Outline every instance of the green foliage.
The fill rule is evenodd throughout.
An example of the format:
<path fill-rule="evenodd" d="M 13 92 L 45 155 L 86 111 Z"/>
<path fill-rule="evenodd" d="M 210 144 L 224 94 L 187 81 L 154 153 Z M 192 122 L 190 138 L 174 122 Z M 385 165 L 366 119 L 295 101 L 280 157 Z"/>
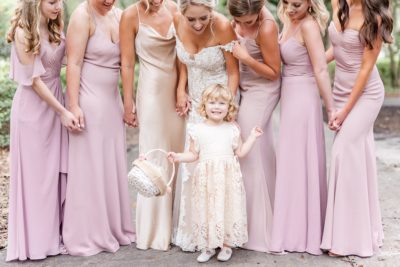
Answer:
<path fill-rule="evenodd" d="M 8 56 L 10 51 L 10 47 L 7 43 L 5 37 L 7 33 L 10 26 L 10 18 L 11 20 L 13 9 L 14 11 L 15 1 L 13 0 L 4 0 L 0 1 L 0 14 L 2 14 L 0 17 L 0 57 L 6 57 Z"/>
<path fill-rule="evenodd" d="M 4 60 L 0 60 L 0 147 L 8 147 L 9 143 L 9 129 L 10 115 L 12 99 L 16 89 L 16 84 L 8 78 L 9 68 L 9 62 Z"/>

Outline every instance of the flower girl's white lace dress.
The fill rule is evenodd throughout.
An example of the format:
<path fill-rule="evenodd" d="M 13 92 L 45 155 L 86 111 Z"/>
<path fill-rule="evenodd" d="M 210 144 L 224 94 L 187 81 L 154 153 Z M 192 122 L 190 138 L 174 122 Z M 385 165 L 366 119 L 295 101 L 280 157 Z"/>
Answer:
<path fill-rule="evenodd" d="M 237 158 L 233 151 L 239 146 L 240 133 L 238 127 L 233 123 L 225 122 L 219 125 L 209 125 L 204 122 L 192 125 L 189 129 L 188 134 L 193 141 L 195 149 L 199 154 L 199 158 L 190 180 L 192 190 L 192 194 L 190 198 L 191 206 L 190 216 L 191 220 L 191 244 L 197 251 L 206 248 L 214 248 L 223 247 L 224 244 L 233 247 L 241 246 L 248 240 L 247 229 L 246 202 L 245 191 L 239 164 Z"/>

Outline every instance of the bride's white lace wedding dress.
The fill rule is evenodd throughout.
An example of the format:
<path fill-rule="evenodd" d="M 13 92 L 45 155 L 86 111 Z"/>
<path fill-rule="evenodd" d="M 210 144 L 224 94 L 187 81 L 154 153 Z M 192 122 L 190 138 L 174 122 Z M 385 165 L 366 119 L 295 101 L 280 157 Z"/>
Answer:
<path fill-rule="evenodd" d="M 188 93 L 191 100 L 191 110 L 188 115 L 187 120 L 186 132 L 189 132 L 195 123 L 203 122 L 204 118 L 200 116 L 197 110 L 201 100 L 201 95 L 204 89 L 213 84 L 220 84 L 227 85 L 228 79 L 223 51 L 232 51 L 233 41 L 227 44 L 212 46 L 204 48 L 195 54 L 191 54 L 186 51 L 182 42 L 180 41 L 178 36 L 176 36 L 176 49 L 179 60 L 186 65 L 188 73 Z M 194 169 L 196 162 L 191 164 L 181 163 L 179 167 L 178 178 L 176 184 L 176 194 L 174 202 L 174 221 L 173 238 L 172 242 L 176 245 L 180 247 L 185 251 L 195 251 L 196 247 L 193 241 L 191 219 L 191 197 L 192 193 L 190 177 Z M 185 151 L 189 144 L 188 136 L 186 133 Z"/>

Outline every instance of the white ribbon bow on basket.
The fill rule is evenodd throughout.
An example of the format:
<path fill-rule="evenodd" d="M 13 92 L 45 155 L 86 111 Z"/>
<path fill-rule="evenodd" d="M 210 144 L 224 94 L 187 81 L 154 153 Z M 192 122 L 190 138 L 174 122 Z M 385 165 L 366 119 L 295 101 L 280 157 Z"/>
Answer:
<path fill-rule="evenodd" d="M 142 195 L 148 197 L 162 196 L 167 192 L 171 192 L 171 185 L 173 181 L 175 174 L 175 166 L 172 162 L 172 171 L 171 176 L 169 181 L 167 183 L 163 178 L 163 174 L 160 167 L 146 159 L 151 153 L 157 152 L 161 152 L 167 157 L 168 153 L 161 149 L 153 149 L 144 154 L 144 159 L 140 158 L 136 159 L 133 163 L 133 167 L 128 174 L 128 183 L 132 186 Z"/>

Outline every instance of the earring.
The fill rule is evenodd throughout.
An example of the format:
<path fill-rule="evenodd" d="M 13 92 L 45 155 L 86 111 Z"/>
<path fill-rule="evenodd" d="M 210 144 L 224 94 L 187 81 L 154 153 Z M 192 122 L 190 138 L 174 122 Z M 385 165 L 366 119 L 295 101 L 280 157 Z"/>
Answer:
<path fill-rule="evenodd" d="M 310 6 L 309 5 L 308 12 L 309 13 L 311 14 L 313 11 L 312 7 Z"/>

